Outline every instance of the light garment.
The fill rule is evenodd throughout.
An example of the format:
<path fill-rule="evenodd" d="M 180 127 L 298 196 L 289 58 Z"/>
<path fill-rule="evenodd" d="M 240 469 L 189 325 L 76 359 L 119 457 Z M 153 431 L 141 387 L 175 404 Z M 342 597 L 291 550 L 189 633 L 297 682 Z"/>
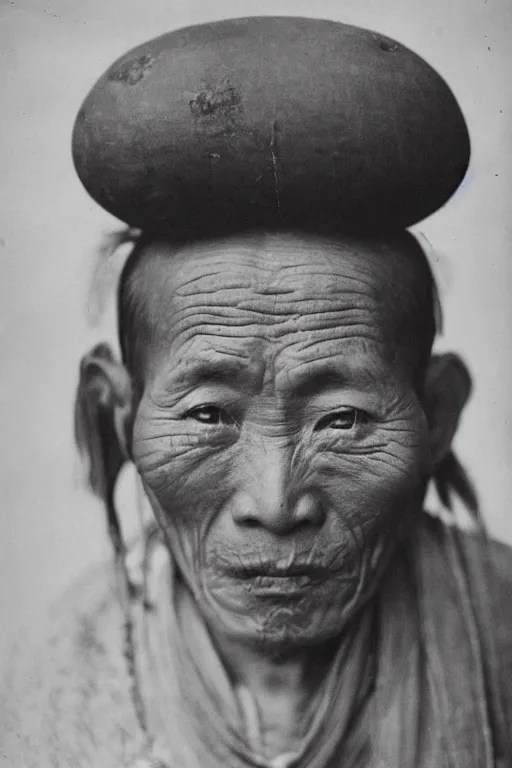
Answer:
<path fill-rule="evenodd" d="M 489 734 L 492 730 L 494 768 L 512 768 L 512 549 L 477 533 L 455 531 L 425 515 L 421 527 L 407 542 L 373 604 L 367 606 L 371 623 L 356 623 L 339 654 L 362 649 L 351 661 L 352 677 L 340 668 L 339 701 L 328 702 L 325 726 L 314 733 L 306 711 L 303 723 L 309 753 L 298 762 L 301 768 L 321 759 L 330 768 L 351 765 L 409 768 L 417 748 L 419 767 L 488 766 Z M 190 641 L 198 634 L 180 621 L 181 639 L 175 635 L 171 663 L 158 662 L 162 680 L 172 679 L 189 693 L 163 716 L 161 730 L 153 718 L 163 705 L 158 686 L 151 687 L 152 667 L 145 658 L 141 639 L 157 630 L 163 613 L 150 611 L 152 628 L 140 599 L 122 601 L 111 562 L 88 572 L 49 608 L 32 617 L 13 648 L 0 690 L 0 767 L 5 768 L 133 768 L 141 757 L 145 767 L 191 768 L 176 756 L 184 741 L 194 765 L 206 751 L 201 768 L 236 765 L 258 751 L 257 719 L 244 716 L 252 704 L 238 707 L 241 692 L 219 689 L 210 664 Z M 225 712 L 230 698 L 236 705 L 232 711 L 239 724 L 232 738 L 246 745 L 242 757 L 230 754 L 219 760 L 217 743 L 210 749 L 213 711 L 219 713 L 214 741 L 227 745 Z M 169 607 L 168 560 L 155 544 L 148 595 L 157 593 L 159 584 Z M 343 692 L 349 686 L 360 693 L 360 711 Z M 162 746 L 165 763 L 149 760 L 154 743 Z M 365 696 L 363 682 L 368 671 L 376 677 Z M 343 702 L 348 702 L 353 721 L 343 720 Z M 178 633 L 177 616 L 171 602 L 170 617 Z M 322 707 L 321 692 L 313 704 Z M 346 757 L 352 746 L 357 757 Z"/>
<path fill-rule="evenodd" d="M 330 671 L 300 723 L 303 737 L 292 745 L 289 753 L 266 761 L 259 752 L 257 707 L 248 690 L 233 687 L 192 598 L 176 572 L 165 548 L 156 536 L 149 541 L 144 596 L 127 603 L 133 643 L 134 697 L 149 744 L 136 768 L 333 768 L 485 768 L 512 765 L 512 745 L 507 741 L 509 729 L 500 696 L 500 684 L 491 643 L 482 640 L 482 622 L 486 621 L 486 606 L 492 599 L 492 574 L 485 559 L 468 559 L 463 546 L 464 535 L 425 516 L 425 522 L 399 549 L 383 586 L 355 620 L 341 642 Z"/>

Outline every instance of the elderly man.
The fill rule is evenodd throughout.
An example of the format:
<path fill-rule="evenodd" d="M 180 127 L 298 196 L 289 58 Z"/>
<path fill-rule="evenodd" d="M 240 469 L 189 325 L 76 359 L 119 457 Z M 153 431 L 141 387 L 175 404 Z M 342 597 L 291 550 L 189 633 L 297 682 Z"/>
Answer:
<path fill-rule="evenodd" d="M 83 359 L 77 401 L 77 438 L 89 460 L 91 485 L 104 500 L 117 559 L 114 580 L 103 571 L 73 592 L 24 688 L 13 676 L 5 712 L 2 749 L 10 766 L 150 766 L 164 768 L 331 768 L 356 766 L 476 768 L 512 765 L 512 555 L 506 547 L 489 541 L 478 524 L 471 534 L 426 513 L 422 503 L 432 480 L 449 510 L 454 492 L 475 510 L 474 492 L 450 447 L 471 383 L 463 362 L 454 355 L 432 356 L 437 314 L 435 284 L 423 251 L 405 228 L 442 205 L 462 179 L 469 155 L 464 121 L 445 83 L 410 51 L 378 35 L 337 24 L 300 19 L 243 19 L 183 30 L 143 46 L 117 62 L 94 88 L 76 120 L 74 147 L 76 168 L 91 195 L 137 231 L 117 288 L 121 362 L 102 344 Z M 143 532 L 139 569 L 133 566 L 113 499 L 116 477 L 126 460 L 133 461 L 155 518 Z"/>

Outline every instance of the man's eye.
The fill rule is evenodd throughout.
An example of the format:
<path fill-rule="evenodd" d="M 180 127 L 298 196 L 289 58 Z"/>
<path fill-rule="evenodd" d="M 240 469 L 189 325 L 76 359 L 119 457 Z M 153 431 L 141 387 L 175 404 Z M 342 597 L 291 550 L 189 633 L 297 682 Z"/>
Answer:
<path fill-rule="evenodd" d="M 203 424 L 215 426 L 223 424 L 225 425 L 234 423 L 234 421 L 224 409 L 211 405 L 205 405 L 192 409 L 185 414 L 185 418 L 191 418 Z"/>
<path fill-rule="evenodd" d="M 315 427 L 315 432 L 324 429 L 351 430 L 363 423 L 365 415 L 363 412 L 355 408 L 344 408 L 333 414 L 326 415 L 319 420 Z"/>

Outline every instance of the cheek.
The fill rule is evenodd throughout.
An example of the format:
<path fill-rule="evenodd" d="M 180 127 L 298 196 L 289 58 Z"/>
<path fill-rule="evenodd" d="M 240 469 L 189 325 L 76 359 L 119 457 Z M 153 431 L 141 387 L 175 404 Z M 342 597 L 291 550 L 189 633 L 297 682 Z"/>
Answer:
<path fill-rule="evenodd" d="M 180 423 L 169 419 L 168 414 L 141 407 L 134 425 L 133 440 L 133 459 L 152 507 L 156 519 L 165 536 L 167 544 L 194 594 L 199 599 L 204 557 L 210 529 L 226 499 L 226 479 L 232 459 L 230 446 L 205 447 L 190 431 L 185 431 Z"/>
<path fill-rule="evenodd" d="M 426 422 L 421 412 L 407 418 L 393 420 L 372 430 L 370 435 L 356 444 L 348 445 L 339 440 L 319 451 L 317 456 L 313 456 L 308 467 L 302 467 L 302 472 L 308 471 L 327 497 L 329 506 L 334 507 L 350 524 L 374 527 L 380 523 L 388 525 L 391 516 L 401 516 L 411 504 L 416 503 L 424 488 L 429 472 L 428 436 Z"/>
<path fill-rule="evenodd" d="M 161 508 L 167 525 L 192 531 L 196 534 L 204 532 L 226 491 L 226 482 L 234 448 L 232 439 L 225 435 L 205 446 L 203 439 L 180 420 L 170 418 L 166 411 L 142 405 L 135 420 L 133 436 L 133 458 L 144 485 Z"/>

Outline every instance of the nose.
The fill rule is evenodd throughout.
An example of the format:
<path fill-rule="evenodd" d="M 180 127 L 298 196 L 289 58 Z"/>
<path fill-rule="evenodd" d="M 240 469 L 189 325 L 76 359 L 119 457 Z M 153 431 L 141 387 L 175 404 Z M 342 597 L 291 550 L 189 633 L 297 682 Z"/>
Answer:
<path fill-rule="evenodd" d="M 251 457 L 250 465 L 238 489 L 231 500 L 231 510 L 234 521 L 239 525 L 263 528 L 277 535 L 286 535 L 299 528 L 320 528 L 325 520 L 324 508 L 320 496 L 313 489 L 304 487 L 299 477 L 291 477 L 289 452 L 285 449 L 280 451 L 264 451 L 257 457 Z"/>

